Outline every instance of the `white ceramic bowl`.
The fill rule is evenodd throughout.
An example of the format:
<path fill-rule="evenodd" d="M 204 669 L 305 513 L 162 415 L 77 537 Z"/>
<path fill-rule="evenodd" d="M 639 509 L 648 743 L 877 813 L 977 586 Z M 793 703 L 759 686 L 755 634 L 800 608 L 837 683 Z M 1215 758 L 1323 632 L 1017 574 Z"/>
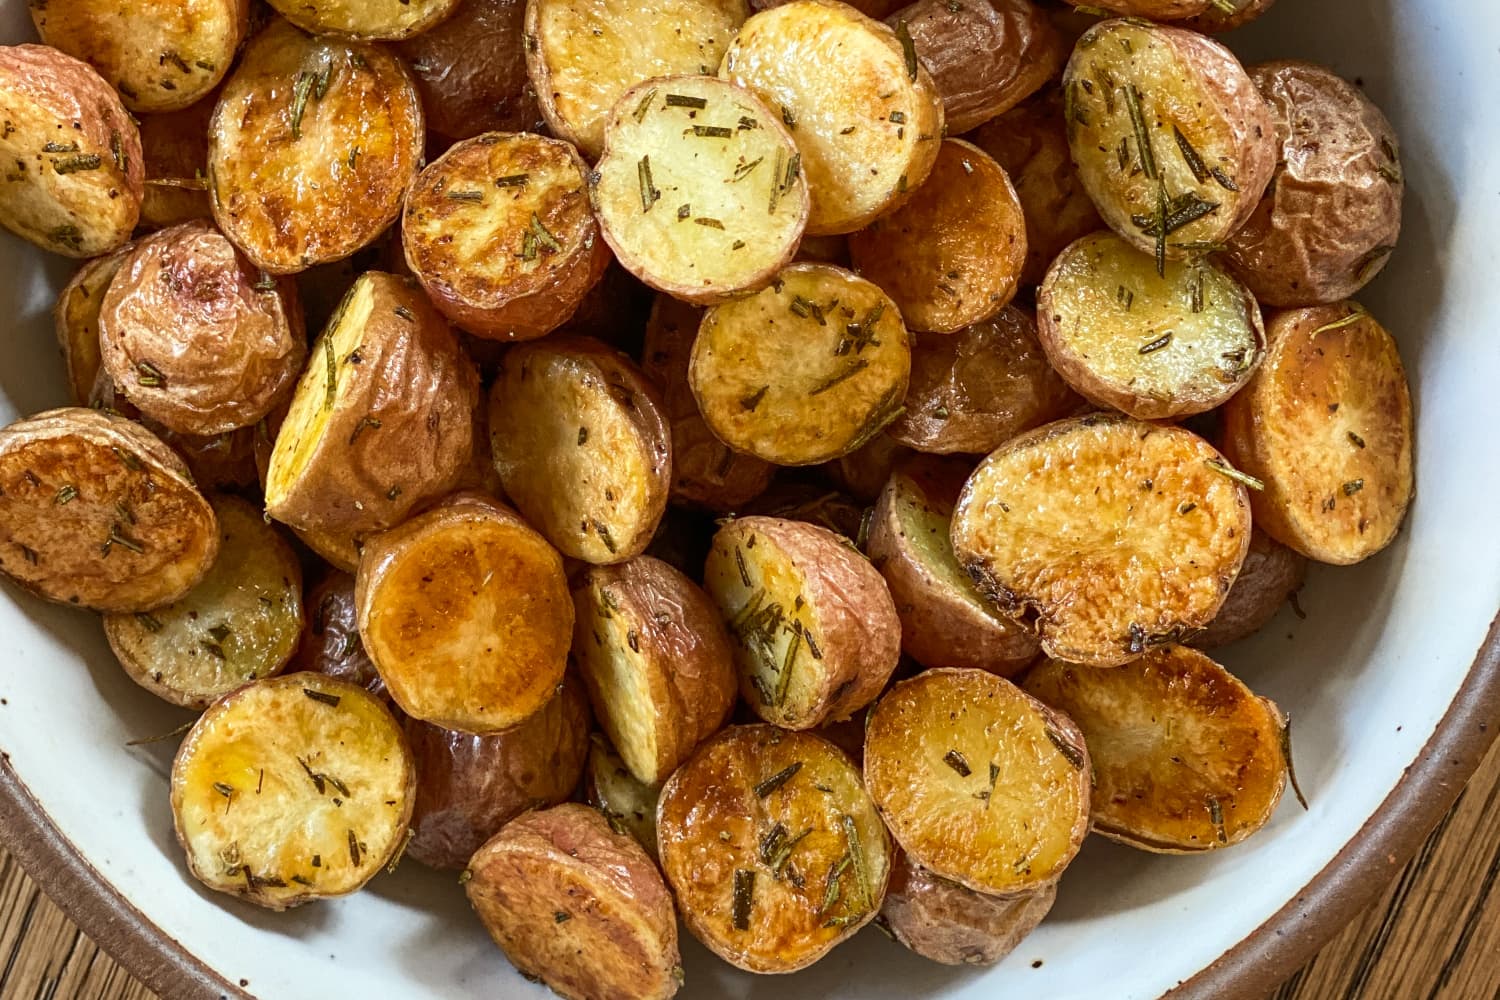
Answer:
<path fill-rule="evenodd" d="M 1495 731 L 1500 672 L 1494 645 L 1476 660 L 1500 600 L 1500 530 L 1496 530 L 1496 428 L 1500 426 L 1500 100 L 1493 85 L 1500 70 L 1500 6 L 1449 0 L 1282 0 L 1271 15 L 1227 40 L 1246 58 L 1309 57 L 1361 82 L 1398 128 L 1408 182 L 1405 229 L 1395 260 L 1362 299 L 1398 338 L 1418 405 L 1418 497 L 1404 531 L 1391 549 L 1354 570 L 1315 569 L 1301 599 L 1307 621 L 1284 614 L 1253 640 L 1225 653 L 1227 665 L 1291 712 L 1307 813 L 1288 797 L 1268 829 L 1242 846 L 1205 858 L 1154 857 L 1092 839 L 1066 876 L 1053 915 L 1008 960 L 990 971 L 959 970 L 925 963 L 869 929 L 802 975 L 759 979 L 734 972 L 684 936 L 688 997 L 944 997 L 1151 998 L 1180 986 L 1181 996 L 1261 996 L 1381 886 L 1455 796 Z M 454 879 L 409 863 L 354 897 L 275 915 L 206 891 L 188 876 L 172 832 L 166 779 L 173 742 L 127 750 L 128 739 L 171 731 L 188 718 L 135 687 L 115 664 L 94 616 L 42 604 L 6 584 L 0 602 L 0 822 L 10 846 L 83 925 L 157 990 L 172 998 L 246 991 L 260 998 L 546 996 L 516 975 L 473 918 Z M 0 235 L 0 312 L 10 320 L 0 339 L 0 422 L 63 403 L 67 397 L 47 312 L 71 265 Z M 0 40 L 32 38 L 22 0 L 4 0 Z"/>

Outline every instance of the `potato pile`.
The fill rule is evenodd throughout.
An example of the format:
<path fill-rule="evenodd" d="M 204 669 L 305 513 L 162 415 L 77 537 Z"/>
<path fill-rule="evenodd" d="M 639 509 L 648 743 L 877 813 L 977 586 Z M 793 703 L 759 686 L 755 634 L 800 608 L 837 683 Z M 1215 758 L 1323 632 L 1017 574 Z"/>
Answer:
<path fill-rule="evenodd" d="M 1397 136 L 1361 90 L 1321 67 L 1287 60 L 1246 68 L 1212 35 L 1261 15 L 1267 0 L 1112 0 L 1062 16 L 1052 0 L 914 1 L 378 0 L 165 6 L 148 26 L 105 0 L 33 2 L 40 43 L 0 48 L 0 224 L 48 251 L 84 260 L 54 310 L 72 400 L 0 430 L 0 571 L 40 598 L 97 611 L 123 668 L 147 692 L 202 713 L 179 747 L 169 802 L 190 871 L 207 886 L 273 910 L 355 891 L 405 854 L 459 878 L 482 924 L 517 968 L 570 998 L 672 997 L 683 983 L 678 924 L 730 964 L 761 974 L 801 970 L 873 922 L 932 961 L 984 965 L 1000 961 L 1044 919 L 1088 832 L 1167 855 L 1226 849 L 1265 826 L 1294 777 L 1287 715 L 1204 652 L 1255 633 L 1296 593 L 1311 562 L 1345 566 L 1374 556 L 1395 539 L 1413 494 L 1413 408 L 1396 340 L 1354 296 L 1387 264 L 1400 232 L 1404 179 Z"/>

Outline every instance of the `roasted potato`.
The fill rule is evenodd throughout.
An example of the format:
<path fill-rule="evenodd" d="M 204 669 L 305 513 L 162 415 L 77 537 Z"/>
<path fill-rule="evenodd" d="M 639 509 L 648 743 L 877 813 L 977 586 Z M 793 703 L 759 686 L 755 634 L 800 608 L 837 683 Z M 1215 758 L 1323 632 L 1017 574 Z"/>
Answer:
<path fill-rule="evenodd" d="M 312 350 L 270 457 L 265 492 L 268 514 L 294 528 L 343 539 L 397 525 L 416 507 L 451 490 L 467 468 L 473 450 L 474 412 L 479 403 L 477 373 L 443 320 L 419 289 L 392 275 L 369 271 L 358 279 Z"/>
<path fill-rule="evenodd" d="M 217 99 L 216 91 L 179 110 L 142 115 L 139 121 L 145 172 L 143 200 L 140 215 L 140 227 L 148 229 L 164 228 L 197 219 L 212 218 L 212 208 L 208 193 L 207 176 L 209 131 Z"/>
<path fill-rule="evenodd" d="M 1021 204 L 1004 170 L 982 150 L 960 139 L 943 140 L 929 179 L 904 204 L 848 239 L 854 269 L 881 287 L 895 301 L 909 330 L 950 334 L 994 315 L 1014 297 L 1027 255 L 1025 222 Z"/>
<path fill-rule="evenodd" d="M 856 500 L 865 503 L 872 503 L 879 495 L 895 466 L 912 453 L 912 449 L 896 441 L 890 431 L 907 416 L 903 411 L 887 428 L 859 449 L 822 466 L 821 471 L 835 484 Z M 913 364 L 912 387 L 916 388 L 918 337 L 913 337 Z M 909 391 L 907 399 L 910 408 L 913 393 Z"/>
<path fill-rule="evenodd" d="M 381 47 L 309 36 L 278 19 L 249 43 L 236 69 L 225 84 L 211 124 L 207 173 L 215 222 L 257 266 L 274 274 L 290 273 L 346 257 L 375 240 L 399 215 L 402 195 L 416 174 L 423 151 L 423 110 L 412 79 L 398 58 Z M 424 9 L 429 5 L 419 0 L 410 9 Z"/>
<path fill-rule="evenodd" d="M 564 555 L 596 564 L 619 563 L 644 551 L 666 509 L 672 467 L 671 438 L 660 393 L 628 358 L 594 340 L 576 337 L 550 338 L 545 342 L 518 346 L 507 355 L 490 397 L 491 446 L 502 484 L 518 508 Z"/>
<path fill-rule="evenodd" d="M 797 0 L 754 15 L 746 22 L 724 56 L 719 76 L 752 91 L 788 125 L 800 153 L 800 164 L 812 201 L 806 230 L 814 236 L 854 232 L 900 204 L 926 180 L 936 160 L 944 128 L 943 104 L 932 77 L 919 61 L 910 38 L 836 0 Z"/>
<path fill-rule="evenodd" d="M 436 306 L 448 319 L 472 334 L 500 340 L 522 340 L 542 336 L 566 322 L 607 267 L 611 257 L 589 205 L 585 164 L 569 144 L 533 135 L 490 133 L 456 144 L 420 174 L 407 193 L 401 230 L 406 262 Z"/>
<path fill-rule="evenodd" d="M 645 785 L 633 775 L 623 760 L 602 734 L 595 733 L 592 737 L 584 774 L 584 793 L 589 803 L 601 812 L 617 832 L 626 832 L 636 840 L 655 861 L 658 857 L 656 814 L 661 787 Z"/>
<path fill-rule="evenodd" d="M 779 465 L 810 465 L 827 461 L 861 448 L 898 415 L 907 390 L 910 368 L 909 336 L 894 302 L 874 284 L 829 264 L 794 264 L 782 271 L 772 287 L 747 298 L 713 307 L 705 314 L 693 350 L 688 379 L 708 427 L 729 447 Z"/>
<path fill-rule="evenodd" d="M 254 459 L 254 427 L 250 426 L 211 436 L 183 435 L 159 426 L 150 421 L 144 422 L 184 459 L 196 484 L 203 490 L 226 492 L 255 488 L 259 482 Z"/>
<path fill-rule="evenodd" d="M 950 965 L 994 965 L 1015 949 L 1044 919 L 1056 899 L 1056 884 L 1050 884 L 1025 895 L 1000 897 L 979 893 L 936 875 L 911 861 L 905 853 L 897 850 L 882 916 L 895 938 L 912 951 L 928 959 Z"/>
<path fill-rule="evenodd" d="M 198 718 L 179 748 L 171 769 L 170 794 L 175 828 L 192 874 L 208 887 L 273 910 L 283 910 L 315 899 L 344 895 L 359 889 L 395 857 L 403 844 L 414 797 L 415 772 L 411 752 L 396 720 L 382 702 L 360 687 L 310 672 L 256 681 L 217 701 Z"/>
<path fill-rule="evenodd" d="M 267 0 L 272 8 L 306 32 L 318 35 L 331 35 L 360 39 L 398 40 L 419 34 L 440 23 L 460 5 L 461 0 L 317 0 L 316 4 L 302 0 Z"/>
<path fill-rule="evenodd" d="M 1276 0 L 1227 0 L 1223 3 L 1216 3 L 1211 1 L 1202 13 L 1184 19 L 1179 26 L 1210 34 L 1225 32 L 1242 26 L 1255 20 L 1268 11 L 1274 4 Z"/>
<path fill-rule="evenodd" d="M 1190 640 L 1189 644 L 1200 649 L 1211 649 L 1244 639 L 1266 625 L 1289 599 L 1293 602 L 1305 579 L 1308 563 L 1306 558 L 1277 542 L 1257 528 L 1252 533 L 1250 548 L 1244 563 L 1219 612 L 1210 624 Z"/>
<path fill-rule="evenodd" d="M 1092 14 L 1097 10 L 1110 12 L 1127 18 L 1148 19 L 1155 21 L 1171 21 L 1197 16 L 1212 6 L 1216 0 L 1101 0 L 1096 4 L 1074 3 L 1074 0 L 1066 0 L 1075 6 L 1093 8 L 1085 12 Z"/>
<path fill-rule="evenodd" d="M 764 288 L 795 255 L 808 218 L 809 199 L 801 168 L 802 159 L 787 129 L 759 99 L 741 87 L 707 76 L 654 77 L 625 92 L 610 114 L 591 193 L 604 235 L 623 266 L 647 285 L 688 301 L 709 304 Z"/>
<path fill-rule="evenodd" d="M 349 572 L 334 570 L 327 573 L 320 583 L 307 593 L 305 602 L 309 615 L 308 628 L 290 666 L 289 670 L 316 672 L 366 688 L 373 694 L 388 699 L 384 683 L 364 647 L 358 631 L 354 578 Z"/>
<path fill-rule="evenodd" d="M 1257 696 L 1204 653 L 1178 646 L 1159 649 L 1120 669 L 1104 671 L 1048 660 L 1034 668 L 1024 681 L 1027 692 L 1076 720 L 1087 741 L 1094 769 L 1093 829 L 1111 839 L 1157 853 L 1186 853 L 1210 850 L 1238 843 L 1265 825 L 1277 806 L 1288 777 L 1284 719 L 1274 702 Z"/>
<path fill-rule="evenodd" d="M 1390 545 L 1400 526 L 1413 495 L 1413 412 L 1408 385 L 1396 342 L 1384 328 L 1355 302 L 1288 311 L 1273 316 L 1269 325 L 1267 359 L 1245 390 L 1224 406 L 1224 448 L 1231 461 L 1265 486 L 1251 496 L 1256 524 L 1276 540 L 1313 560 L 1340 565 L 1356 563 Z"/>
<path fill-rule="evenodd" d="M 59 295 L 53 310 L 54 328 L 65 365 L 72 402 L 79 406 L 91 405 L 102 364 L 99 333 L 99 315 L 101 306 L 111 281 L 131 252 L 132 246 L 128 245 L 107 255 L 84 262 Z"/>
<path fill-rule="evenodd" d="M 784 731 L 768 725 L 732 726 L 713 738 L 673 775 L 662 790 L 657 815 L 658 839 L 663 871 L 676 894 L 685 925 L 708 948 L 733 965 L 754 973 L 787 973 L 810 966 L 876 916 L 885 895 L 892 853 L 887 833 L 848 758 L 830 743 L 810 734 Z"/>
<path fill-rule="evenodd" d="M 43 599 L 110 612 L 144 612 L 182 598 L 207 574 L 219 551 L 220 535 L 213 509 L 194 486 L 180 457 L 143 427 L 124 418 L 84 407 L 47 411 L 0 430 L 0 571 Z"/>
<path fill-rule="evenodd" d="M 1166 420 L 1206 412 L 1222 404 L 1248 382 L 1264 354 L 1265 334 L 1259 306 L 1248 290 L 1210 259 L 1158 262 L 1107 230 L 1076 241 L 1057 258 L 1037 294 L 1037 313 L 1040 341 L 1052 366 L 1072 388 L 1095 404 L 1145 420 Z"/>
<path fill-rule="evenodd" d="M 70 257 L 90 259 L 124 246 L 139 218 L 144 176 L 139 130 L 113 90 L 92 67 L 45 45 L 0 46 L 0 115 L 7 124 L 0 132 L 0 156 L 8 165 L 0 192 L 0 225 L 44 249 Z"/>
<path fill-rule="evenodd" d="M 1204 440 L 1181 428 L 1155 426 L 1118 415 L 1096 414 L 1057 422 L 1020 436 L 991 454 L 966 483 L 951 524 L 955 555 L 981 591 L 1002 613 L 1035 630 L 1049 656 L 1098 667 L 1119 666 L 1166 642 L 1182 641 L 1215 617 L 1248 552 L 1251 529 L 1247 479 Z"/>
<path fill-rule="evenodd" d="M 728 624 L 742 697 L 761 718 L 787 729 L 804 730 L 846 718 L 873 701 L 889 680 L 900 656 L 901 627 L 889 589 L 875 568 L 841 535 L 809 523 L 753 515 L 726 522 L 716 535 L 705 568 L 705 587 Z"/>
<path fill-rule="evenodd" d="M 573 609 L 560 555 L 509 507 L 477 493 L 462 493 L 365 543 L 360 558 L 356 595 L 360 636 L 396 704 L 409 716 L 451 729 L 480 735 L 516 727 L 544 707 L 563 678 L 573 627 Z"/>
<path fill-rule="evenodd" d="M 1396 135 L 1384 115 L 1357 87 L 1325 68 L 1307 62 L 1281 61 L 1254 66 L 1249 75 L 1269 107 L 1279 148 L 1274 182 L 1244 226 L 1228 240 L 1227 264 L 1264 305 L 1286 307 L 1333 303 L 1356 294 L 1385 267 L 1400 235 L 1405 184 Z"/>

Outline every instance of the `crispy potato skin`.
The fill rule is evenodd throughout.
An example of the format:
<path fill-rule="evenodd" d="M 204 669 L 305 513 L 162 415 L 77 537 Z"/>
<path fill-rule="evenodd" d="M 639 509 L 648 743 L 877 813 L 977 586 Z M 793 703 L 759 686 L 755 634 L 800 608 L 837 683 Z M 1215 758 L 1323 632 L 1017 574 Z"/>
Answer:
<path fill-rule="evenodd" d="M 644 785 L 633 775 L 603 734 L 595 733 L 590 736 L 590 747 L 584 774 L 584 796 L 588 803 L 600 811 L 615 830 L 629 833 L 655 861 L 658 857 L 656 813 L 661 787 Z"/>
<path fill-rule="evenodd" d="M 1215 34 L 1231 30 L 1245 25 L 1255 20 L 1268 11 L 1274 4 L 1276 0 L 1233 0 L 1236 9 L 1233 13 L 1225 12 L 1210 4 L 1201 14 L 1184 19 L 1179 26 L 1210 34 Z"/>
<path fill-rule="evenodd" d="M 308 628 L 288 670 L 320 673 L 365 688 L 373 694 L 388 700 L 384 683 L 364 648 L 358 632 L 354 577 L 351 573 L 336 569 L 331 571 L 306 595 L 305 604 L 309 612 Z"/>
<path fill-rule="evenodd" d="M 1190 646 L 1206 650 L 1226 645 L 1248 637 L 1269 623 L 1282 606 L 1300 590 L 1305 579 L 1308 563 L 1306 558 L 1275 541 L 1257 528 L 1253 532 L 1247 557 L 1219 612 L 1209 625 L 1189 641 Z"/>
<path fill-rule="evenodd" d="M 420 33 L 443 21 L 459 6 L 460 0 L 318 0 L 316 4 L 293 0 L 268 0 L 270 6 L 287 19 L 309 33 L 363 39 L 398 40 Z"/>
<path fill-rule="evenodd" d="M 523 45 L 525 0 L 463 0 L 453 14 L 437 26 L 399 44 L 397 49 L 412 73 L 421 96 L 429 130 L 457 141 L 491 131 L 538 132 L 544 127 L 541 111 L 527 75 Z"/>
<path fill-rule="evenodd" d="M 1304 62 L 1280 61 L 1254 66 L 1249 75 L 1269 107 L 1279 145 L 1275 180 L 1244 226 L 1229 240 L 1228 264 L 1264 305 L 1290 307 L 1332 303 L 1353 296 L 1383 269 L 1400 236 L 1405 185 L 1396 136 L 1385 116 L 1358 88 L 1323 67 Z"/>
<path fill-rule="evenodd" d="M 937 876 L 911 861 L 905 852 L 898 850 L 892 868 L 891 880 L 882 914 L 895 937 L 906 947 L 928 959 L 947 965 L 994 965 L 1011 952 L 1042 922 L 1054 903 L 1057 889 L 1054 883 L 1022 896 L 1000 897 L 979 893 Z"/>
<path fill-rule="evenodd" d="M 218 554 L 220 538 L 214 511 L 193 485 L 181 458 L 143 427 L 123 418 L 84 407 L 47 411 L 0 430 L 0 570 L 43 599 L 109 612 L 147 611 L 183 597 L 207 572 Z M 132 516 L 122 525 L 121 504 Z"/>
<path fill-rule="evenodd" d="M 1414 491 L 1413 414 L 1410 392 L 1396 342 L 1382 326 L 1353 302 L 1281 312 L 1270 320 L 1267 359 L 1245 390 L 1223 407 L 1225 452 L 1238 467 L 1264 482 L 1265 490 L 1250 495 L 1256 524 L 1276 540 L 1311 559 L 1336 565 L 1355 564 L 1389 546 L 1403 521 Z"/>
<path fill-rule="evenodd" d="M 102 363 L 99 335 L 99 312 L 110 283 L 132 250 L 131 244 L 109 254 L 83 263 L 59 295 L 53 310 L 54 328 L 63 357 L 73 404 L 83 407 L 91 404 Z"/>
<path fill-rule="evenodd" d="M 521 816 L 484 845 L 472 858 L 465 890 L 482 923 L 513 964 L 524 974 L 535 977 L 568 1000 L 665 1000 L 677 993 L 681 971 L 673 900 L 649 856 L 629 835 L 614 832 L 601 814 L 581 804 L 569 803 Z"/>
<path fill-rule="evenodd" d="M 11 125 L 0 138 L 0 157 L 14 168 L 7 170 L 0 192 L 0 224 L 39 247 L 68 257 L 91 258 L 124 246 L 138 220 L 143 192 L 144 171 L 139 131 L 114 90 L 89 65 L 46 45 L 0 46 L 0 112 Z"/>
<path fill-rule="evenodd" d="M 211 121 L 217 102 L 217 92 L 211 92 L 191 105 L 179 110 L 141 115 L 139 125 L 144 160 L 145 184 L 139 226 L 148 229 L 164 228 L 197 219 L 212 218 L 212 208 L 207 190 L 208 140 Z"/>

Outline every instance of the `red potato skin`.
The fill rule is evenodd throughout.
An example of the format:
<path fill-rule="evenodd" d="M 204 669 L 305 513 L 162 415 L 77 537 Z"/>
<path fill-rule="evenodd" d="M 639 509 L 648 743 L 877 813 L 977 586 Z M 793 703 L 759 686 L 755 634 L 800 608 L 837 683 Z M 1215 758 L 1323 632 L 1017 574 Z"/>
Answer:
<path fill-rule="evenodd" d="M 1187 643 L 1195 648 L 1209 650 L 1247 638 L 1269 623 L 1284 604 L 1293 599 L 1302 586 L 1308 569 L 1308 559 L 1275 541 L 1258 529 L 1254 529 L 1246 559 L 1219 612 L 1212 622 Z"/>
<path fill-rule="evenodd" d="M 1056 898 L 1057 884 L 1048 885 L 1033 893 L 1009 898 L 984 895 L 937 876 L 911 861 L 904 851 L 896 851 L 893 859 L 890 882 L 881 915 L 898 941 L 925 958 L 947 965 L 993 965 L 1012 952 L 1049 912 Z"/>
<path fill-rule="evenodd" d="M 316 672 L 363 687 L 393 706 L 378 672 L 365 650 L 358 633 L 354 575 L 340 570 L 332 570 L 307 594 L 305 605 L 309 613 L 309 624 L 299 648 L 285 672 Z"/>

